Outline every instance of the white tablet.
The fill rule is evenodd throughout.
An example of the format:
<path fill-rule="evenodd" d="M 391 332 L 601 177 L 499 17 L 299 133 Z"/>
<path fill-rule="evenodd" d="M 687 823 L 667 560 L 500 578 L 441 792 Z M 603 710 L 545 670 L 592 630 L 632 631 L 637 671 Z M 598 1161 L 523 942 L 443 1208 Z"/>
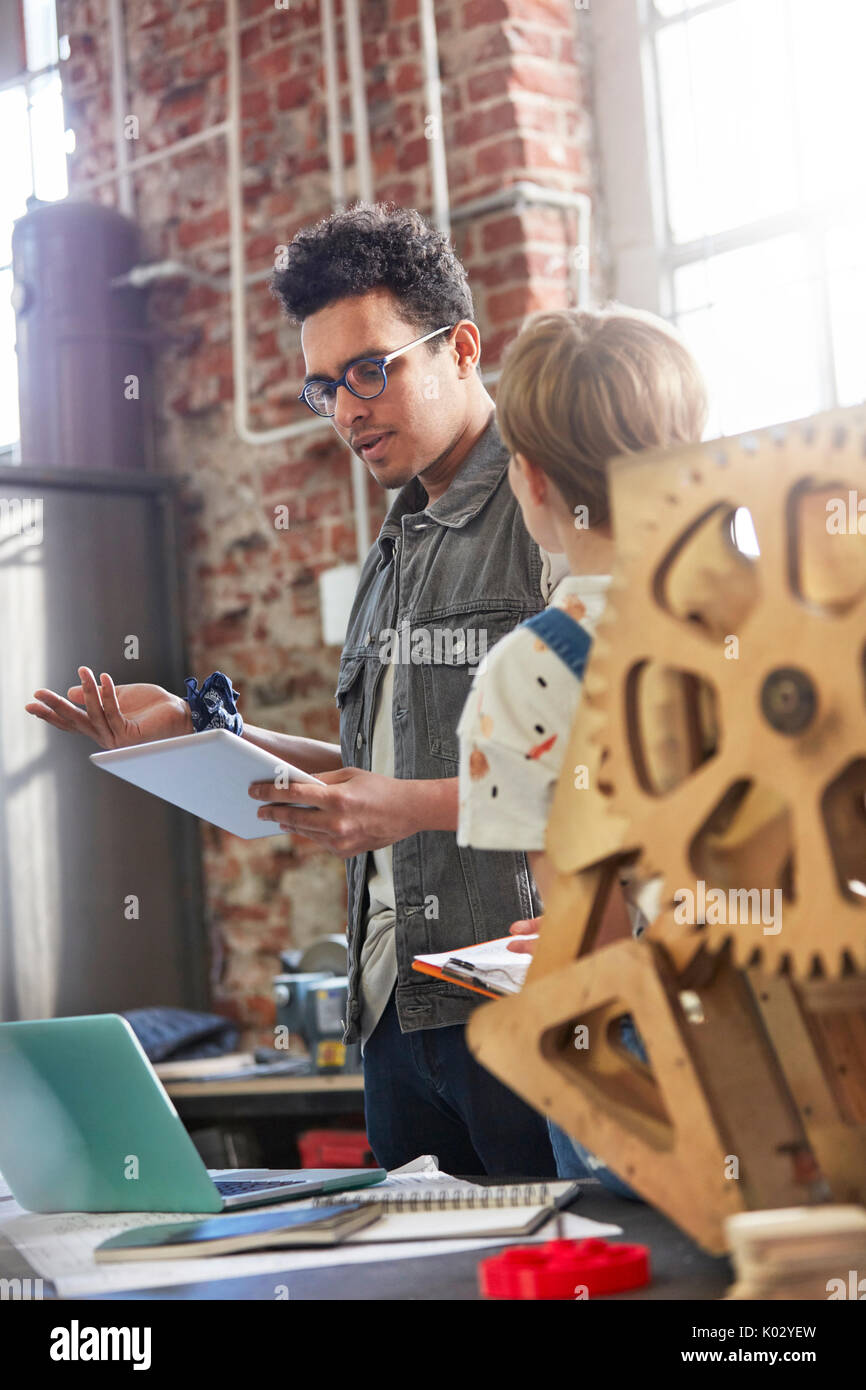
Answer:
<path fill-rule="evenodd" d="M 222 829 L 248 840 L 284 833 L 274 821 L 258 819 L 257 810 L 264 803 L 248 796 L 251 782 L 273 780 L 281 772 L 288 781 L 321 782 L 317 778 L 285 762 L 226 729 L 217 729 L 90 754 L 94 764 Z"/>

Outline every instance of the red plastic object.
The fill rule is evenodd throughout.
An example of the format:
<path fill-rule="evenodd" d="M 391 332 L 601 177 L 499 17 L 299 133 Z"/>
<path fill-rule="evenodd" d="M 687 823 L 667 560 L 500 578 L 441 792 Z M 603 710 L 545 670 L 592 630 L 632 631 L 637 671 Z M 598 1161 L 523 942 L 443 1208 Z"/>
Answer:
<path fill-rule="evenodd" d="M 353 1168 L 377 1166 L 366 1135 L 364 1131 L 337 1130 L 309 1130 L 299 1135 L 297 1140 L 302 1168 Z"/>
<path fill-rule="evenodd" d="M 479 1262 L 480 1290 L 485 1297 L 507 1299 L 572 1299 L 622 1291 L 643 1286 L 650 1282 L 649 1253 L 647 1246 L 615 1244 L 597 1238 L 581 1240 L 558 1240 L 541 1245 L 512 1247 L 501 1254 Z"/>

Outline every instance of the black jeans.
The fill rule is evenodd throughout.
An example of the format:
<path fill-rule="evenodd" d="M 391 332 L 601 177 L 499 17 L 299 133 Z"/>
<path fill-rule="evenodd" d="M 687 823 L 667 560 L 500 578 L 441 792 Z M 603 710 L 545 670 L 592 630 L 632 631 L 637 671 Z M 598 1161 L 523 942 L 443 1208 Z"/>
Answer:
<path fill-rule="evenodd" d="M 441 1170 L 453 1175 L 543 1178 L 555 1178 L 557 1168 L 545 1120 L 476 1061 L 465 1044 L 465 1024 L 401 1033 L 393 990 L 387 1006 L 364 1050 L 366 1132 L 378 1165 L 391 1170 L 425 1153 L 436 1155 Z"/>

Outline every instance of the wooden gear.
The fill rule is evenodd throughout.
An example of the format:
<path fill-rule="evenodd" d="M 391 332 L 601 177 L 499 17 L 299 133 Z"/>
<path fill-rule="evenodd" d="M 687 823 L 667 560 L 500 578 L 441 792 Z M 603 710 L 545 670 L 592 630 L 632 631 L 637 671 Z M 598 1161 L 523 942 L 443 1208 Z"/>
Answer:
<path fill-rule="evenodd" d="M 734 1213 L 828 1201 L 866 1203 L 866 499 L 865 409 L 859 407 L 746 437 L 616 460 L 610 472 L 617 559 L 609 602 L 598 628 L 548 827 L 547 852 L 557 876 L 522 994 L 478 1009 L 468 1024 L 468 1042 L 482 1063 L 586 1146 L 711 1251 L 725 1249 L 724 1219 Z M 625 873 L 658 883 L 660 910 L 641 937 L 592 950 L 606 907 Z M 645 1066 L 620 1046 L 614 1022 L 626 1012 L 633 1014 L 651 1059 Z M 688 889 L 698 902 L 698 882 L 739 913 L 706 910 L 703 921 L 682 921 Z M 758 547 L 742 541 L 752 519 Z M 756 903 L 781 909 L 771 921 Z"/>

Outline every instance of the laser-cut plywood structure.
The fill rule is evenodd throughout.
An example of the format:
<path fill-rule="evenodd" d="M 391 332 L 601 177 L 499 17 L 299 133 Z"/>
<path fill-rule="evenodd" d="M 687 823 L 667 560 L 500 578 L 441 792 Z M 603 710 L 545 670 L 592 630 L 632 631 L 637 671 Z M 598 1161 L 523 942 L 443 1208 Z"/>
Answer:
<path fill-rule="evenodd" d="M 616 460 L 610 486 L 618 558 L 608 605 L 598 629 L 548 828 L 547 848 L 558 875 L 547 901 L 540 939 L 521 995 L 478 1008 L 469 1023 L 468 1042 L 481 1063 L 584 1144 L 711 1252 L 726 1249 L 724 1218 L 742 1212 L 825 1202 L 866 1204 L 866 409 L 858 407 L 742 438 Z M 639 878 L 659 877 L 661 909 L 640 938 L 592 949 L 606 905 L 625 869 Z M 632 1013 L 650 1056 L 646 1066 L 620 1046 L 613 1023 Z M 706 904 L 705 922 L 681 920 L 689 905 L 684 889 Z M 587 1024 L 589 1047 L 575 1046 L 579 1024 Z"/>

